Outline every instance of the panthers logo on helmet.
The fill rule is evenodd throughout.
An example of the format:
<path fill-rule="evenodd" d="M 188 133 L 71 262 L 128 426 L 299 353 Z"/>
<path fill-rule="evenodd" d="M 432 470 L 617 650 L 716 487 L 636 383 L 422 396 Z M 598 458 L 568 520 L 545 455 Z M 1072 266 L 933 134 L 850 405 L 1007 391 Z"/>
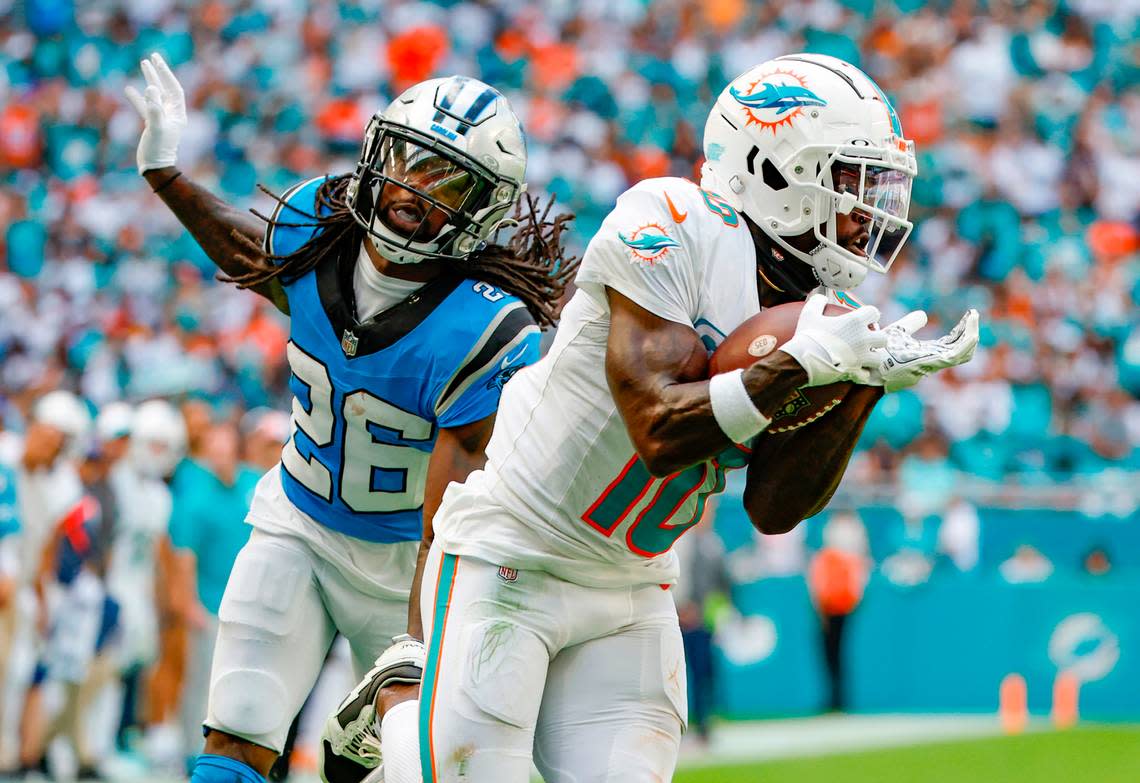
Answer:
<path fill-rule="evenodd" d="M 791 71 L 779 69 L 762 75 L 749 84 L 747 90 L 739 90 L 733 85 L 729 90 L 731 95 L 744 109 L 747 125 L 755 124 L 771 130 L 774 135 L 779 127 L 790 124 L 803 113 L 805 107 L 824 107 L 828 103 L 807 87 L 806 80 Z"/>
<path fill-rule="evenodd" d="M 629 248 L 632 259 L 638 263 L 651 266 L 663 258 L 671 248 L 675 248 L 680 246 L 679 242 L 669 236 L 665 227 L 658 223 L 651 222 L 640 226 L 628 236 L 619 232 L 619 239 Z"/>

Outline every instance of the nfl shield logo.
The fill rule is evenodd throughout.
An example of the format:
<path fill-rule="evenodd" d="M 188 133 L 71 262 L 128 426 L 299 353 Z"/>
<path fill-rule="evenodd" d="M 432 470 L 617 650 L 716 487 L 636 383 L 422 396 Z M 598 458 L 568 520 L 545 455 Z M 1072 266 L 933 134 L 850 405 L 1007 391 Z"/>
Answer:
<path fill-rule="evenodd" d="M 343 333 L 341 343 L 342 349 L 347 356 L 354 356 L 357 350 L 359 340 L 355 334 L 350 330 L 346 329 Z"/>
<path fill-rule="evenodd" d="M 517 581 L 518 573 L 517 569 L 505 566 L 499 566 L 498 573 L 499 578 L 509 583 Z"/>

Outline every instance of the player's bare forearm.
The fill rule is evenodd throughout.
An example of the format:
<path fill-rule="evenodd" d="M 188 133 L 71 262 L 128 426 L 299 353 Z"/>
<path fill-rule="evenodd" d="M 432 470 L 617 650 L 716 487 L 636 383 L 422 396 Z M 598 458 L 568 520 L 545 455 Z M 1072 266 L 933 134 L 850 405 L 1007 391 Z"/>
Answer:
<path fill-rule="evenodd" d="M 492 432 L 495 416 L 491 416 L 461 427 L 441 429 L 431 455 L 426 479 L 423 512 L 423 536 L 420 546 L 409 599 L 408 616 L 408 634 L 417 639 L 423 640 L 420 594 L 424 566 L 434 535 L 432 520 L 442 501 L 444 492 L 450 482 L 464 482 L 472 471 L 481 469 L 486 461 L 485 448 Z"/>
<path fill-rule="evenodd" d="M 664 476 L 712 458 L 731 444 L 713 416 L 708 382 L 703 378 L 707 352 L 697 333 L 690 327 L 655 316 L 613 290 L 607 289 L 612 316 L 606 358 L 607 381 L 639 456 L 653 475 Z M 781 352 L 775 352 L 744 371 L 743 380 L 759 411 L 770 416 L 792 392 L 807 381 L 806 373 L 793 358 Z"/>
<path fill-rule="evenodd" d="M 218 268 L 228 276 L 234 277 L 249 271 L 237 257 L 257 255 L 264 232 L 264 224 L 256 217 L 225 202 L 183 174 L 171 180 L 178 171 L 176 166 L 147 170 L 143 175 L 152 188 L 162 188 L 157 194 L 190 233 Z M 272 302 L 286 313 L 284 292 L 276 281 L 251 288 Z M 243 236 L 251 245 L 238 238 Z"/>
<path fill-rule="evenodd" d="M 744 496 L 745 509 L 756 528 L 767 535 L 788 532 L 801 521 L 819 512 L 830 500 L 841 480 L 857 441 L 875 404 L 884 392 L 880 387 L 856 386 L 826 416 L 788 433 L 763 434 L 754 441 Z"/>
<path fill-rule="evenodd" d="M 423 642 L 423 628 L 420 592 L 427 558 L 434 536 L 430 521 L 425 517 L 423 537 L 420 543 L 408 603 L 408 613 L 407 634 Z"/>

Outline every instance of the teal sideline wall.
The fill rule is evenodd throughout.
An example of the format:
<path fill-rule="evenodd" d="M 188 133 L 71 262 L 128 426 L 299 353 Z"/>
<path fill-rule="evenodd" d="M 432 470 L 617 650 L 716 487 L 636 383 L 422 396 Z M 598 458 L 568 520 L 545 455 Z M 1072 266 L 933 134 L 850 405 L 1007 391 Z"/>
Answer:
<path fill-rule="evenodd" d="M 1082 672 L 1081 707 L 1083 716 L 1109 720 L 1140 719 L 1140 520 L 1090 519 L 1074 513 L 982 510 L 982 563 L 968 575 L 940 566 L 925 585 L 900 588 L 875 571 L 868 584 L 864 601 L 849 621 L 845 641 L 849 709 L 858 712 L 996 712 L 999 682 L 1007 673 L 1020 672 L 1028 681 L 1030 710 L 1046 714 L 1059 665 Z M 766 642 L 732 650 L 735 661 L 720 647 L 717 652 L 717 702 L 722 715 L 741 717 L 814 713 L 823 707 L 826 685 L 819 626 L 801 575 L 734 585 L 731 598 L 741 616 L 737 639 L 763 637 Z M 1057 570 L 1046 582 L 1011 586 L 995 570 L 1018 543 L 1031 541 L 1053 559 Z M 731 550 L 752 536 L 732 498 L 722 504 L 715 525 Z M 1091 545 L 1107 545 L 1116 566 L 1103 577 L 1084 576 L 1078 569 L 1080 555 Z M 890 538 L 875 519 L 891 516 L 881 509 L 867 516 L 872 550 Z M 818 542 L 819 520 L 809 520 L 808 545 Z"/>

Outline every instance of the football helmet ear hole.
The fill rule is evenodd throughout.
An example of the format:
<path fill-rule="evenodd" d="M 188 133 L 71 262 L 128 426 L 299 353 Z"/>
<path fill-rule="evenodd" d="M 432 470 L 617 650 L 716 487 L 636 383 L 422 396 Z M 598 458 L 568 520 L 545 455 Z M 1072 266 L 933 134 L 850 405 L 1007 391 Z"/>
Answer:
<path fill-rule="evenodd" d="M 762 177 L 765 184 L 774 191 L 779 191 L 788 187 L 788 182 L 769 158 L 765 158 L 761 167 Z"/>

